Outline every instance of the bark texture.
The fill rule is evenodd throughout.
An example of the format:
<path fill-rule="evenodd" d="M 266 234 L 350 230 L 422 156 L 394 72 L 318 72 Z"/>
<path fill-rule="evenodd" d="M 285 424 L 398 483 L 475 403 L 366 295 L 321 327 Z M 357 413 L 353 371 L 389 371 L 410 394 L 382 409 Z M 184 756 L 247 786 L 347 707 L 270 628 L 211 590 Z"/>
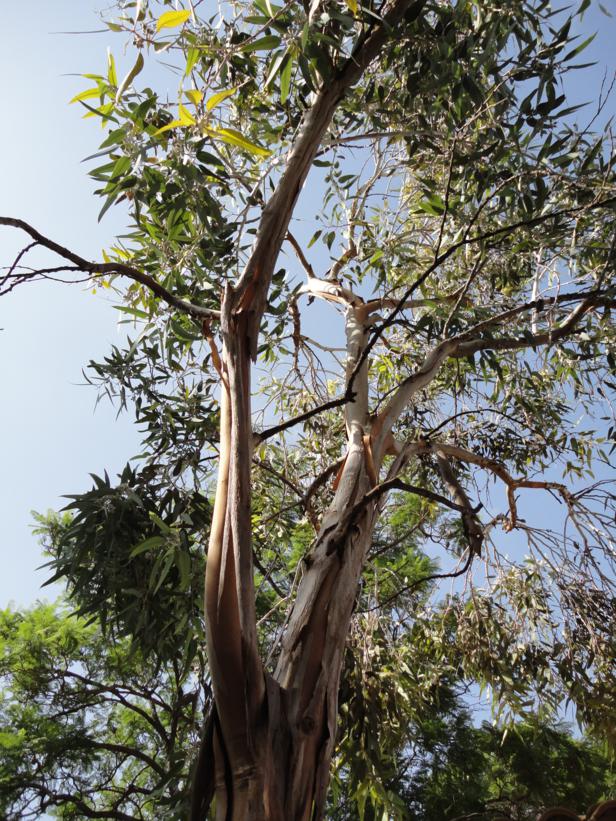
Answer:
<path fill-rule="evenodd" d="M 235 287 L 229 287 L 223 297 L 220 320 L 222 350 L 219 359 L 221 431 L 219 473 L 207 561 L 205 607 L 208 652 L 216 712 L 205 735 L 196 773 L 192 821 L 203 819 L 214 795 L 217 819 L 228 821 L 306 821 L 323 817 L 336 725 L 338 688 L 345 644 L 359 579 L 371 537 L 376 501 L 358 508 L 359 503 L 375 482 L 368 423 L 367 362 L 359 362 L 368 331 L 367 312 L 344 292 L 337 300 L 347 304 L 347 375 L 354 374 L 353 399 L 346 404 L 347 451 L 335 494 L 306 563 L 274 676 L 265 672 L 257 647 L 251 532 L 250 468 L 252 444 L 250 370 L 257 351 L 258 335 L 273 272 L 299 193 L 340 101 L 374 59 L 411 6 L 420 9 L 424 1 L 395 0 L 385 6 L 384 19 L 365 30 L 350 57 L 323 86 L 304 117 L 277 188 L 265 206 L 250 259 Z"/>

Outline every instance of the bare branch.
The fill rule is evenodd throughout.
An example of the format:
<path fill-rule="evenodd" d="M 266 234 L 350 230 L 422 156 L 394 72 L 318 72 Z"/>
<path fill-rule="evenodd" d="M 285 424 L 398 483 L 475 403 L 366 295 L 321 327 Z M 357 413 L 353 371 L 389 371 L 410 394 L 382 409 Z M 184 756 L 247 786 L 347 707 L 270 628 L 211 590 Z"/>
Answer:
<path fill-rule="evenodd" d="M 298 257 L 309 279 L 315 278 L 316 276 L 314 270 L 306 257 L 301 246 L 292 233 L 289 230 L 286 237 L 292 246 Z"/>
<path fill-rule="evenodd" d="M 422 441 L 408 445 L 409 450 L 417 453 L 426 452 L 432 448 L 439 451 L 443 454 L 464 462 L 475 464 L 488 470 L 502 480 L 507 487 L 507 493 L 510 510 L 510 520 L 506 527 L 507 531 L 518 527 L 518 518 L 515 491 L 521 488 L 543 489 L 557 492 L 569 507 L 574 497 L 562 483 L 547 481 L 530 480 L 523 478 L 517 479 L 511 476 L 503 464 L 490 458 L 481 456 L 458 446 L 439 442 L 430 443 Z"/>
<path fill-rule="evenodd" d="M 464 565 L 457 570 L 450 572 L 430 574 L 423 576 L 409 584 L 401 588 L 384 601 L 377 604 L 372 607 L 358 611 L 363 614 L 372 612 L 387 606 L 396 600 L 400 595 L 411 593 L 418 588 L 432 581 L 461 577 L 470 569 L 474 556 L 473 552 L 469 548 Z"/>

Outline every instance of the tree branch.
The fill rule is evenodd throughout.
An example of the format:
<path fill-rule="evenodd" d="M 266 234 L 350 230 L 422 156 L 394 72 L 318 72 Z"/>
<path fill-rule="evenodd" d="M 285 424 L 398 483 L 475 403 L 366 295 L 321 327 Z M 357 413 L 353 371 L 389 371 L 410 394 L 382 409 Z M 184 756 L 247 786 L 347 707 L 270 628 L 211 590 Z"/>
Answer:
<path fill-rule="evenodd" d="M 465 491 L 455 475 L 446 457 L 444 450 L 437 445 L 433 445 L 431 449 L 435 454 L 440 475 L 444 483 L 457 504 L 462 510 L 461 516 L 464 532 L 468 542 L 471 555 L 480 555 L 484 537 L 481 523 L 477 516 L 477 511 L 472 505 Z"/>
<path fill-rule="evenodd" d="M 420 441 L 407 446 L 409 452 L 421 453 L 426 452 L 432 448 L 440 451 L 445 455 L 464 462 L 475 464 L 490 471 L 504 482 L 507 488 L 507 494 L 510 511 L 510 520 L 505 530 L 511 530 L 517 527 L 518 519 L 517 506 L 515 496 L 515 491 L 520 488 L 543 489 L 557 492 L 569 507 L 572 501 L 572 495 L 564 485 L 556 482 L 532 480 L 521 478 L 517 479 L 511 476 L 503 464 L 495 460 L 474 453 L 458 446 L 439 442 Z"/>
<path fill-rule="evenodd" d="M 458 358 L 468 356 L 480 350 L 513 350 L 539 346 L 556 342 L 572 333 L 583 316 L 593 308 L 603 305 L 616 305 L 616 300 L 605 292 L 593 291 L 576 294 L 565 294 L 555 297 L 550 301 L 535 300 L 517 308 L 506 311 L 488 320 L 483 321 L 467 331 L 440 343 L 427 354 L 421 367 L 402 382 L 378 417 L 381 436 L 387 434 L 396 420 L 414 395 L 432 381 L 446 358 Z M 560 325 L 543 333 L 515 338 L 510 337 L 494 338 L 490 337 L 472 338 L 475 333 L 497 323 L 503 323 L 519 313 L 545 306 L 546 302 L 556 304 L 574 299 L 582 300 Z"/>
<path fill-rule="evenodd" d="M 432 380 L 444 360 L 449 357 L 465 357 L 478 350 L 491 349 L 499 350 L 532 347 L 557 341 L 573 329 L 583 314 L 596 307 L 616 307 L 616 300 L 606 291 L 595 290 L 586 292 L 561 294 L 554 297 L 531 301 L 522 306 L 505 311 L 438 345 L 428 353 L 421 368 L 401 383 L 389 403 L 379 416 L 382 431 L 393 423 L 407 404 L 411 397 Z M 586 300 L 586 306 L 575 316 L 570 315 L 562 326 L 540 335 L 516 338 L 483 338 L 475 340 L 467 340 L 469 335 L 488 326 L 504 322 L 516 315 L 527 311 L 540 309 L 544 310 L 554 305 L 566 303 L 575 300 Z M 277 425 L 254 434 L 256 444 L 326 411 L 341 406 L 354 399 L 353 384 L 358 371 L 356 365 L 348 380 L 344 394 L 310 409 Z M 403 391 L 408 394 L 404 402 L 400 402 Z M 362 354 L 357 363 L 365 361 Z M 392 415 L 391 424 L 386 420 Z M 364 351 L 371 347 L 369 342 Z"/>
<path fill-rule="evenodd" d="M 383 14 L 383 19 L 369 28 L 359 39 L 351 55 L 337 72 L 322 85 L 313 104 L 304 116 L 299 129 L 299 135 L 290 152 L 286 165 L 276 189 L 263 210 L 255 242 L 247 264 L 235 288 L 239 311 L 249 311 L 248 335 L 251 355 L 254 361 L 257 354 L 257 343 L 260 321 L 266 306 L 268 290 L 276 261 L 288 229 L 294 207 L 304 182 L 324 136 L 340 102 L 348 91 L 361 77 L 368 66 L 376 57 L 414 0 L 393 0 Z"/>
<path fill-rule="evenodd" d="M 470 548 L 467 552 L 467 557 L 463 566 L 457 570 L 452 572 L 429 574 L 420 578 L 398 590 L 384 601 L 373 606 L 360 611 L 362 614 L 369 613 L 382 608 L 395 601 L 398 597 L 404 593 L 410 593 L 425 584 L 431 581 L 452 578 L 456 578 L 464 574 L 470 569 L 474 555 Z"/>
<path fill-rule="evenodd" d="M 414 281 L 400 298 L 386 318 L 374 330 L 372 336 L 359 359 L 349 380 L 351 387 L 355 377 L 377 342 L 385 331 L 393 324 L 399 312 L 403 309 L 414 293 L 442 263 L 463 247 L 495 239 L 503 239 L 518 230 L 532 227 L 563 216 L 569 216 L 582 212 L 610 206 L 616 204 L 616 195 L 586 205 L 556 210 L 536 217 L 518 221 L 512 224 L 471 236 L 466 235 L 461 239 L 450 246 L 435 259 Z"/>
<path fill-rule="evenodd" d="M 171 306 L 187 314 L 199 319 L 211 319 L 220 317 L 218 311 L 198 306 L 177 297 L 170 292 L 151 276 L 131 266 L 119 262 L 97 263 L 89 261 L 70 250 L 41 234 L 29 224 L 22 220 L 8 217 L 0 217 L 0 224 L 21 229 L 32 237 L 34 241 L 24 249 L 17 259 L 21 259 L 26 252 L 37 245 L 46 248 L 72 263 L 76 267 L 72 269 L 62 268 L 57 270 L 78 270 L 94 275 L 117 275 L 126 277 L 143 285 L 155 295 Z M 6 277 L 14 276 L 15 262 Z M 37 271 L 33 271 L 32 276 L 36 275 Z"/>

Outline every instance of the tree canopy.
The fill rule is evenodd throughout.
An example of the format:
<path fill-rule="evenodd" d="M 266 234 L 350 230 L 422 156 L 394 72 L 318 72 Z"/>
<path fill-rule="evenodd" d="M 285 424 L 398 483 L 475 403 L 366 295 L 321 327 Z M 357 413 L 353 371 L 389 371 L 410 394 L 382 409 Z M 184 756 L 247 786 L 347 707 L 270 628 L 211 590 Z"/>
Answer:
<path fill-rule="evenodd" d="M 573 33 L 590 0 L 559 11 L 547 0 L 416 0 L 287 2 L 175 3 L 140 0 L 118 3 L 105 19 L 134 60 L 123 75 L 110 51 L 105 72 L 85 75 L 88 87 L 73 99 L 106 130 L 91 175 L 100 183 L 101 215 L 120 201 L 129 209 L 130 228 L 97 262 L 88 260 L 17 217 L 0 217 L 0 225 L 22 230 L 30 239 L 0 279 L 0 294 L 45 277 L 91 283 L 114 292 L 129 335 L 101 362 L 89 363 L 88 378 L 142 426 L 143 449 L 116 480 L 95 476 L 92 491 L 71 497 L 67 517 L 50 517 L 44 527 L 54 580 L 63 579 L 76 612 L 100 626 L 101 634 L 143 655 L 155 652 L 161 675 L 190 676 L 208 684 L 198 698 L 209 711 L 194 769 L 191 819 L 205 818 L 212 805 L 218 819 L 323 818 L 331 774 L 342 773 L 358 812 L 396 812 L 383 769 L 409 753 L 408 726 L 453 681 L 489 688 L 502 720 L 554 713 L 566 699 L 582 725 L 613 743 L 615 720 L 614 478 L 609 459 L 614 447 L 615 175 L 611 132 L 592 132 L 609 94 L 606 85 L 595 108 L 577 112 L 566 100 L 566 75 L 583 68 L 585 42 Z M 41 248 L 56 255 L 50 263 L 29 260 Z"/>

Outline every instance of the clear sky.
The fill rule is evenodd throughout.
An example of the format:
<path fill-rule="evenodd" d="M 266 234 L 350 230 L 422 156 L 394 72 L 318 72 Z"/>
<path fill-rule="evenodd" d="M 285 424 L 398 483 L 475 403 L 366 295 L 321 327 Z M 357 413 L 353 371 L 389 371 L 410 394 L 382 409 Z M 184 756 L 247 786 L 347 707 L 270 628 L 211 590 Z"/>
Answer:
<path fill-rule="evenodd" d="M 42 561 L 39 548 L 30 530 L 32 509 L 43 511 L 61 506 L 60 494 L 87 489 L 89 482 L 88 472 L 116 471 L 137 450 L 138 438 L 127 417 L 115 419 L 115 411 L 104 401 L 94 411 L 96 392 L 83 386 L 82 368 L 90 359 L 102 357 L 118 337 L 117 312 L 101 298 L 76 287 L 39 283 L 22 287 L 0 301 L 0 463 L 2 490 L 0 497 L 2 571 L 0 575 L 0 607 L 12 600 L 18 605 L 35 601 L 45 574 L 34 570 Z M 111 35 L 59 35 L 51 32 L 102 28 L 92 11 L 96 3 L 85 0 L 35 0 L 29 3 L 3 3 L 0 37 L 0 107 L 4 126 L 0 132 L 0 214 L 23 218 L 48 235 L 90 258 L 101 259 L 101 251 L 123 227 L 120 212 L 96 223 L 101 204 L 92 194 L 94 187 L 81 160 L 96 149 L 102 138 L 100 126 L 81 119 L 83 110 L 67 101 L 84 86 L 84 80 L 68 74 L 103 70 Z M 19 240 L 14 231 L 0 229 L 0 264 L 8 264 Z"/>
<path fill-rule="evenodd" d="M 0 551 L 3 565 L 0 575 L 0 607 L 11 601 L 23 606 L 41 597 L 39 586 L 46 574 L 34 570 L 43 560 L 32 532 L 30 511 L 61 507 L 61 494 L 84 490 L 90 485 L 88 471 L 115 473 L 138 449 L 138 437 L 127 416 L 116 419 L 114 410 L 104 400 L 95 410 L 96 392 L 83 385 L 82 369 L 90 359 L 100 359 L 119 336 L 117 313 L 101 295 L 66 286 L 40 283 L 22 288 L 0 301 L 0 477 Z M 109 33 L 76 36 L 55 33 L 103 28 L 94 11 L 105 4 L 91 0 L 31 0 L 29 4 L 3 1 L 0 36 L 0 109 L 4 115 L 0 137 L 0 215 L 21 217 L 43 232 L 85 256 L 100 259 L 101 252 L 124 227 L 121 212 L 109 212 L 101 224 L 96 223 L 101 201 L 92 195 L 94 187 L 80 161 L 96 150 L 102 138 L 100 127 L 91 120 L 83 122 L 80 108 L 66 103 L 85 84 L 78 74 L 104 70 L 106 46 L 112 45 L 121 72 L 130 67 L 131 55 L 123 57 L 121 39 Z M 571 75 L 568 89 L 573 102 L 596 100 L 604 71 L 616 72 L 616 17 L 608 18 L 595 8 L 584 22 L 584 32 L 600 32 L 583 57 L 599 65 L 583 78 Z M 0 229 L 0 264 L 7 264 L 18 247 L 18 236 L 7 229 Z M 603 5 L 616 15 L 616 0 L 604 0 Z M 584 111 L 578 115 L 581 123 L 589 117 Z M 610 112 L 616 112 L 616 101 L 611 101 Z"/>

